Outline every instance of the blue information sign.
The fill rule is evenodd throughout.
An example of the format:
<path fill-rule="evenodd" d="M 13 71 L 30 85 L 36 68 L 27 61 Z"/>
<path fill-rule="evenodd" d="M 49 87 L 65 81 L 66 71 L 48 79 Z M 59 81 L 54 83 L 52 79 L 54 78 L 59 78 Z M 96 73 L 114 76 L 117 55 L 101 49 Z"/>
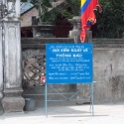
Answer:
<path fill-rule="evenodd" d="M 49 84 L 68 84 L 85 83 L 92 83 L 93 79 L 93 72 L 92 55 L 92 44 L 47 44 L 46 47 L 46 82 Z"/>

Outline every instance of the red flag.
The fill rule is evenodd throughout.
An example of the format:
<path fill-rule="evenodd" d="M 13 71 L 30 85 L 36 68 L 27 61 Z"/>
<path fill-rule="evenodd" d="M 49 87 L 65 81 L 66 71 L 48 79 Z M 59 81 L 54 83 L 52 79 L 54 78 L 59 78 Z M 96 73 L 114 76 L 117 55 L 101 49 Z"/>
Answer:
<path fill-rule="evenodd" d="M 81 0 L 81 19 L 82 29 L 80 34 L 80 38 L 81 42 L 84 42 L 86 37 L 86 29 L 90 28 L 91 26 L 92 25 L 96 23 L 96 17 L 94 13 L 94 10 L 98 9 L 95 7 L 99 6 L 100 8 L 100 13 L 102 10 L 98 1 L 99 0 Z"/>

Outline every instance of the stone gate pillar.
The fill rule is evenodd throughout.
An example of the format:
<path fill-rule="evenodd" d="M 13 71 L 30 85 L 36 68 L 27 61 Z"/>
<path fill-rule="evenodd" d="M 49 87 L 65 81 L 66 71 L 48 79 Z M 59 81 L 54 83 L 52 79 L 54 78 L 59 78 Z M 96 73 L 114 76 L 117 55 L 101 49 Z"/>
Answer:
<path fill-rule="evenodd" d="M 10 112 L 23 111 L 23 108 L 25 104 L 24 98 L 21 95 L 23 91 L 21 85 L 22 81 L 21 72 L 21 51 L 20 34 L 20 23 L 18 20 L 17 16 L 14 15 L 18 15 L 20 14 L 15 11 L 17 8 L 20 9 L 20 3 L 19 5 L 20 0 L 16 0 L 18 4 L 14 4 L 10 3 L 10 5 L 14 5 L 12 7 L 14 8 L 12 12 L 11 10 L 12 13 L 7 16 L 4 17 L 2 21 L 3 25 L 3 39 L 2 37 L 3 45 L 2 47 L 3 51 L 3 57 L 4 61 L 3 66 L 4 74 L 3 79 L 4 83 L 3 94 L 2 105 L 5 113 L 6 112 Z M 12 1 L 13 0 L 9 1 L 12 2 Z"/>
<path fill-rule="evenodd" d="M 0 100 L 2 98 L 2 94 L 3 86 L 3 60 L 2 55 L 3 57 L 2 44 L 2 22 L 0 20 Z"/>
<path fill-rule="evenodd" d="M 3 114 L 3 109 L 2 108 L 1 101 L 3 94 L 3 61 L 2 54 L 3 56 L 2 43 L 2 23 L 0 20 L 0 115 Z"/>

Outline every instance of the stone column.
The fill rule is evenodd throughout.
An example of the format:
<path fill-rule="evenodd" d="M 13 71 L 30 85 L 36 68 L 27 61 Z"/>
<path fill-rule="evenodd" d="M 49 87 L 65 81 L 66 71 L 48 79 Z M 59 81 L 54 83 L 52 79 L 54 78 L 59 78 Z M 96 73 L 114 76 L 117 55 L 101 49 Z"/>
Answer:
<path fill-rule="evenodd" d="M 2 0 L 3 4 L 6 5 L 7 5 L 7 0 Z"/>
<path fill-rule="evenodd" d="M 18 19 L 20 15 L 20 0 L 12 1 L 14 0 L 8 0 L 8 1 L 5 5 L 1 5 L 4 6 L 9 7 L 8 10 L 9 15 L 8 16 L 4 16 L 5 15 L 5 11 L 3 10 L 3 17 L 2 22 L 3 26 L 2 33 L 2 39 L 3 45 L 2 43 L 3 55 L 3 62 L 4 60 L 3 67 L 3 83 L 4 81 L 3 88 L 3 94 L 2 105 L 5 113 L 6 112 L 10 112 L 23 111 L 23 108 L 25 104 L 25 100 L 24 99 L 21 95 L 23 91 L 21 86 L 22 82 L 21 69 L 21 52 L 20 33 L 20 23 Z M 16 3 L 13 3 L 14 2 Z"/>
<path fill-rule="evenodd" d="M 2 43 L 2 23 L 0 20 L 0 115 L 3 114 L 3 109 L 2 108 L 1 101 L 3 94 L 3 61 L 2 54 L 3 56 Z"/>
<path fill-rule="evenodd" d="M 2 57 L 3 53 L 2 48 L 2 22 L 0 22 L 0 100 L 2 98 L 2 94 L 3 86 L 3 61 Z"/>
<path fill-rule="evenodd" d="M 22 80 L 21 73 L 21 53 L 20 36 L 20 23 L 17 21 L 5 21 L 3 22 L 4 26 L 4 42 L 3 46 L 4 52 L 4 91 L 3 89 L 4 96 L 2 100 L 2 104 L 3 106 L 4 112 L 8 112 L 23 111 L 23 108 L 25 104 L 24 98 L 22 97 L 21 96 L 21 95 L 23 91 L 21 87 Z"/>
<path fill-rule="evenodd" d="M 1 101 L 3 94 L 3 63 L 2 54 L 3 56 L 2 47 L 2 23 L 0 20 L 0 115 L 3 114 L 3 109 L 2 108 Z"/>
<path fill-rule="evenodd" d="M 19 10 L 20 6 L 20 0 L 16 0 L 15 6 L 16 16 L 17 20 L 20 16 L 20 8 Z"/>

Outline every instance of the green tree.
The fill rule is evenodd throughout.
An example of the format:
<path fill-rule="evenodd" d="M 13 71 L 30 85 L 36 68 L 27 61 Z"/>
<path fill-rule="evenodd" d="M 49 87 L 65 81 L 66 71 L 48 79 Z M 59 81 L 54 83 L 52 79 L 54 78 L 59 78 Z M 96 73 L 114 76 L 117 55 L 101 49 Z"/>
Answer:
<path fill-rule="evenodd" d="M 103 10 L 102 13 L 98 13 L 96 10 L 97 21 L 96 25 L 92 27 L 92 29 L 96 27 L 97 29 L 95 33 L 96 33 L 95 36 L 98 37 L 105 38 L 103 37 L 108 38 L 120 38 L 124 36 L 124 1 L 122 0 L 116 1 L 118 0 L 110 0 L 112 1 L 104 0 L 99 0 L 99 1 L 101 5 Z"/>
<path fill-rule="evenodd" d="M 61 14 L 68 19 L 71 18 L 73 18 L 75 16 L 79 16 L 80 14 L 80 6 L 81 0 L 65 0 L 67 4 L 65 9 L 63 9 L 61 10 Z M 68 9 L 66 8 L 70 8 L 70 12 Z"/>

